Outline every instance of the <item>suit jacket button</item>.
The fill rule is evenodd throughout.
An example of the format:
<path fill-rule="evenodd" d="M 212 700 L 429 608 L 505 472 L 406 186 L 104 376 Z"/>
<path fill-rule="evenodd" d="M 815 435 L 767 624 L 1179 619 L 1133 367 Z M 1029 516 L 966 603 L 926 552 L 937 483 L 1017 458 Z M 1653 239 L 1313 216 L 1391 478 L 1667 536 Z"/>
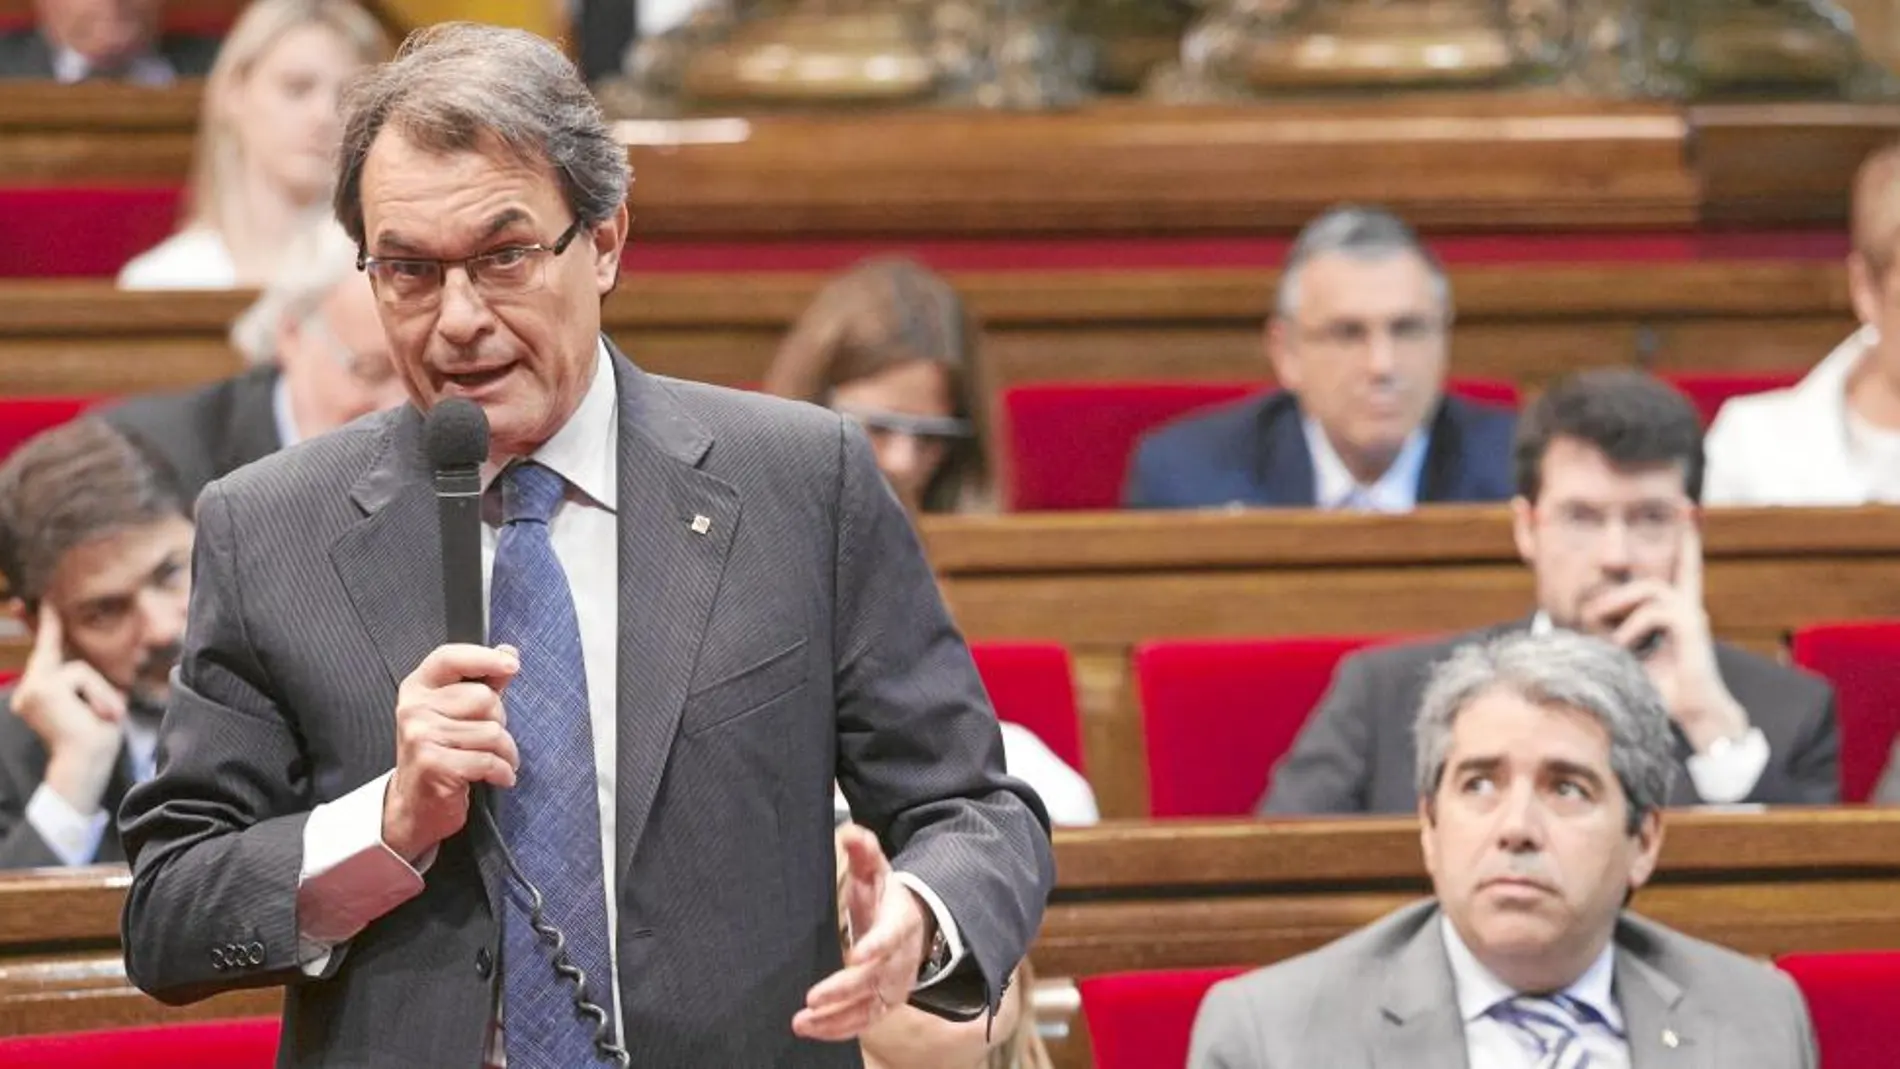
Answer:
<path fill-rule="evenodd" d="M 264 963 L 265 947 L 261 942 L 253 942 L 246 949 L 246 960 L 253 966 L 260 966 Z"/>
<path fill-rule="evenodd" d="M 477 950 L 475 957 L 475 966 L 478 977 L 484 980 L 489 979 L 493 972 L 493 958 L 491 953 L 485 946 Z"/>
<path fill-rule="evenodd" d="M 223 971 L 227 966 L 226 960 L 223 949 L 218 947 L 213 947 L 211 951 L 212 965 L 215 971 Z"/>

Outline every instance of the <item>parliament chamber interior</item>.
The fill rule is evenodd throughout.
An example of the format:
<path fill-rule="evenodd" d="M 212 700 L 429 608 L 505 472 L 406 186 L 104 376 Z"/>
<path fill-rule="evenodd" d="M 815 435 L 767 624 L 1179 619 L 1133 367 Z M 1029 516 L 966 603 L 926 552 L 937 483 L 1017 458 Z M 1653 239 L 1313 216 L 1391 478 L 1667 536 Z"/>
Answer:
<path fill-rule="evenodd" d="M 1900 1000 L 1900 669 L 1900 353 L 1882 346 L 1883 318 L 1900 318 L 1900 3 L 1889 0 L 1493 4 L 1476 0 L 1332 0 L 1305 4 L 802 0 L 704 6 L 582 0 L 566 5 L 251 0 L 278 24 L 246 28 L 242 0 L 146 0 L 137 54 L 89 67 L 63 0 L 0 3 L 0 528 L 0 567 L 17 587 L 33 540 L 4 461 L 80 420 L 110 423 L 129 399 L 207 391 L 285 361 L 259 411 L 203 407 L 200 486 L 240 465 L 219 452 L 246 432 L 323 424 L 285 391 L 325 376 L 406 404 L 388 366 L 365 369 L 359 337 L 332 323 L 321 371 L 293 373 L 285 327 L 246 320 L 311 316 L 364 263 L 355 243 L 313 284 L 308 230 L 330 227 L 328 186 L 257 158 L 288 111 L 244 118 L 281 43 L 374 64 L 412 29 L 453 17 L 516 25 L 553 37 L 582 68 L 631 164 L 630 234 L 600 320 L 607 340 L 647 373 L 830 405 L 865 427 L 998 717 L 1036 756 L 1016 771 L 1049 802 L 1056 879 L 1027 959 L 1024 1042 L 952 1065 L 1126 1069 L 1181 1067 L 1212 985 L 1316 950 L 1433 893 L 1410 765 L 1421 678 L 1376 653 L 1468 636 L 1581 628 L 1563 570 L 1612 541 L 1633 560 L 1669 537 L 1672 653 L 1627 662 L 1658 677 L 1679 766 L 1659 857 L 1626 908 L 1676 932 L 1778 967 L 1801 991 L 1823 1069 L 1890 1068 Z M 0 872 L 0 1066 L 263 1067 L 277 1055 L 282 982 L 166 1006 L 128 979 L 121 927 L 131 875 L 93 836 L 93 856 Z M 1590 437 L 1622 396 L 1693 415 L 1686 497 L 1672 513 L 1543 509 L 1563 443 L 1628 476 L 1624 439 Z M 1678 701 L 1705 654 L 1704 674 L 1764 749 L 1737 790 L 1717 791 Z M 35 665 L 39 592 L 15 590 L 0 633 L 0 681 L 11 695 Z M 37 784 L 6 781 L 0 842 L 28 835 Z M 850 393 L 886 371 L 921 366 L 937 376 L 923 392 Z M 1405 422 L 1367 475 L 1353 433 Z M 252 51 L 230 62 L 172 43 L 223 39 Z M 0 746 L 40 746 L 18 703 Z M 1593 563 L 1620 583 L 1643 565 Z M 1633 646 L 1613 618 L 1600 635 Z"/>

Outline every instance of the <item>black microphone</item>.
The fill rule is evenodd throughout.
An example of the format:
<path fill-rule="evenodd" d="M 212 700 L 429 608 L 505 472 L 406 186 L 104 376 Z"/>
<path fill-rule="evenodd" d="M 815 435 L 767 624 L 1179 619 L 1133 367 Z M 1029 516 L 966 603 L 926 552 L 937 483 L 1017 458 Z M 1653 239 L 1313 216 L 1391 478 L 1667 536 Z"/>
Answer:
<path fill-rule="evenodd" d="M 489 446 L 489 428 L 486 416 L 479 406 L 464 398 L 439 399 L 426 416 L 425 439 L 434 476 L 442 549 L 442 575 L 447 643 L 484 644 L 486 639 L 481 574 L 480 464 L 486 459 Z"/>

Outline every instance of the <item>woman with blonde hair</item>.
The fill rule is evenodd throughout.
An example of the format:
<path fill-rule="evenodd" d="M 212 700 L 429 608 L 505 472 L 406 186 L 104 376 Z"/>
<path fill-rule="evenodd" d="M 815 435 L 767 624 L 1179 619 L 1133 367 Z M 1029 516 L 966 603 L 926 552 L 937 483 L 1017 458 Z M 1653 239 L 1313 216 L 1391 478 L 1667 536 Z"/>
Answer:
<path fill-rule="evenodd" d="M 867 260 L 826 284 L 783 341 L 762 385 L 767 393 L 826 405 L 859 421 L 867 430 L 880 468 L 900 500 L 914 514 L 985 510 L 992 506 L 984 394 L 975 327 L 960 297 L 946 281 L 917 262 L 899 256 Z"/>
<path fill-rule="evenodd" d="M 118 285 L 128 289 L 206 289 L 259 287 L 274 276 L 291 238 L 327 209 L 340 133 L 339 102 L 344 85 L 360 68 L 387 58 L 390 41 L 376 18 L 351 0 L 256 0 L 242 13 L 223 43 L 206 85 L 192 175 L 187 189 L 184 222 L 177 234 L 132 260 L 120 273 Z"/>

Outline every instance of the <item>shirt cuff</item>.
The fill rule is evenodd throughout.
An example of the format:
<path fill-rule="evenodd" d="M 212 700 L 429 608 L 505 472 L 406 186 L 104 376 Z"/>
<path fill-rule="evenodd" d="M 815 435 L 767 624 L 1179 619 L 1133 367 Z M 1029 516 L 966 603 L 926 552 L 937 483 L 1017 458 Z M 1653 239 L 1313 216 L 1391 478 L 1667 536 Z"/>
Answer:
<path fill-rule="evenodd" d="M 65 866 L 81 866 L 91 864 L 96 859 L 111 816 L 103 807 L 91 815 L 81 814 L 62 796 L 45 783 L 40 783 L 31 795 L 24 811 L 26 821 Z"/>
<path fill-rule="evenodd" d="M 913 986 L 912 991 L 925 989 L 937 983 L 956 970 L 966 954 L 957 928 L 949 911 L 939 896 L 919 878 L 908 872 L 898 871 L 893 873 L 893 878 L 920 897 L 929 908 L 934 917 L 938 930 L 944 934 L 950 952 L 948 962 L 940 969 L 921 976 Z"/>
<path fill-rule="evenodd" d="M 1742 801 L 1752 792 L 1766 768 L 1770 757 L 1770 747 L 1760 728 L 1752 728 L 1739 739 L 1719 739 L 1704 753 L 1693 754 L 1687 760 L 1687 768 L 1698 795 L 1705 803 L 1728 804 Z"/>
<path fill-rule="evenodd" d="M 413 867 L 383 842 L 381 832 L 384 796 L 391 773 L 386 773 L 334 801 L 317 806 L 307 819 L 303 839 L 303 858 L 297 895 L 297 918 L 300 968 L 309 976 L 321 977 L 329 971 L 334 950 L 369 924 L 424 890 L 423 874 L 435 857 L 433 848 Z"/>

